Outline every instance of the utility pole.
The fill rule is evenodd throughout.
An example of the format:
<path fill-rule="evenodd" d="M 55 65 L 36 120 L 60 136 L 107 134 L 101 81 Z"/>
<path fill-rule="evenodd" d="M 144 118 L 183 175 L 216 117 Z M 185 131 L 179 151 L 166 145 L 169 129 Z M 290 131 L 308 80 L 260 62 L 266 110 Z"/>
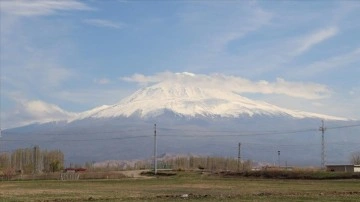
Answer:
<path fill-rule="evenodd" d="M 238 173 L 240 170 L 241 156 L 241 143 L 239 142 L 238 156 Z"/>
<path fill-rule="evenodd" d="M 38 157 L 37 152 L 38 154 L 38 150 L 37 146 L 34 146 L 33 151 L 33 159 L 34 163 L 33 174 L 37 174 L 38 168 L 38 164 L 37 166 L 38 162 Z M 21 159 L 20 160 L 21 162 Z"/>
<path fill-rule="evenodd" d="M 1 151 L 1 143 L 2 133 L 2 129 L 0 127 L 0 153 Z M 11 160 L 11 156 L 10 154 L 10 158 Z"/>
<path fill-rule="evenodd" d="M 22 173 L 23 168 L 22 170 L 23 165 L 22 167 L 23 153 L 23 149 L 21 149 L 20 152 L 20 158 L 19 165 L 20 163 L 19 168 L 21 171 Z"/>
<path fill-rule="evenodd" d="M 1 151 L 1 143 L 2 133 L 2 129 L 0 127 L 0 153 Z M 11 155 L 10 158 L 11 160 Z"/>
<path fill-rule="evenodd" d="M 324 136 L 326 128 L 324 126 L 324 122 L 322 119 L 322 125 L 319 129 L 322 133 L 321 151 L 321 168 L 324 169 L 325 167 L 325 145 Z"/>
<path fill-rule="evenodd" d="M 154 173 L 156 176 L 157 172 L 157 146 L 156 131 L 156 124 L 154 124 Z"/>
<path fill-rule="evenodd" d="M 278 166 L 280 169 L 280 151 L 278 151 Z"/>
<path fill-rule="evenodd" d="M 238 143 L 238 157 L 237 168 L 237 172 L 241 171 L 240 170 L 241 156 L 241 143 Z"/>

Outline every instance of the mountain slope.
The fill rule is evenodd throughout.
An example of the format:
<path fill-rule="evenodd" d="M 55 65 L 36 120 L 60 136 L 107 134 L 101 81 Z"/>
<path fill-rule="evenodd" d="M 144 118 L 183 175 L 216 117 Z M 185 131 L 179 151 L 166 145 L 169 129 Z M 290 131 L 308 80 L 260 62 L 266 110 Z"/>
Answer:
<path fill-rule="evenodd" d="M 220 88 L 216 89 L 194 87 L 175 83 L 164 82 L 138 90 L 135 93 L 116 104 L 111 106 L 104 106 L 82 113 L 72 121 L 90 118 L 107 118 L 123 116 L 124 117 L 137 116 L 143 118 L 155 117 L 160 115 L 167 111 L 171 111 L 179 115 L 193 117 L 201 116 L 206 117 L 227 117 L 231 118 L 245 116 L 263 115 L 270 116 L 288 116 L 294 118 L 316 118 L 328 120 L 347 120 L 344 118 L 331 116 L 287 109 L 275 106 L 265 102 L 255 101 L 241 96 L 235 93 L 224 90 Z"/>
<path fill-rule="evenodd" d="M 60 149 L 64 152 L 68 162 L 79 162 L 118 159 L 126 160 L 148 158 L 152 155 L 154 124 L 157 124 L 158 149 L 159 153 L 189 153 L 207 155 L 231 156 L 237 153 L 237 145 L 240 141 L 244 146 L 244 159 L 251 159 L 264 162 L 272 162 L 277 151 L 284 151 L 281 157 L 291 164 L 306 165 L 317 165 L 321 147 L 319 127 L 321 123 L 320 119 L 325 119 L 327 128 L 326 135 L 328 142 L 326 149 L 329 163 L 346 163 L 350 153 L 357 150 L 359 129 L 345 126 L 352 125 L 360 125 L 359 121 L 347 120 L 343 118 L 285 109 L 264 102 L 256 101 L 243 97 L 233 92 L 217 88 L 200 87 L 177 83 L 168 83 L 164 82 L 141 89 L 114 105 L 106 106 L 101 106 L 79 114 L 74 118 L 59 122 L 51 122 L 44 124 L 35 124 L 3 131 L 2 150 L 9 151 L 31 145 L 38 145 L 42 148 L 49 149 Z"/>

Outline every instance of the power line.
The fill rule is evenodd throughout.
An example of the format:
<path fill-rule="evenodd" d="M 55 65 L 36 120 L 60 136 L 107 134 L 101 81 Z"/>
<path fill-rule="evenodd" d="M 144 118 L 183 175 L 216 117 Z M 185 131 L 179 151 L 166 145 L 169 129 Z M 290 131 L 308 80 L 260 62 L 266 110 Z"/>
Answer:
<path fill-rule="evenodd" d="M 322 144 L 315 143 L 311 144 L 305 143 L 301 144 L 276 144 L 276 146 L 284 147 L 285 146 L 292 146 L 290 147 L 299 146 L 318 146 Z M 351 144 L 360 145 L 360 142 L 327 142 L 328 145 L 346 145 Z M 275 145 L 272 143 L 261 143 L 245 142 L 241 142 L 244 144 L 249 145 L 253 145 L 264 146 Z"/>
<path fill-rule="evenodd" d="M 188 134 L 182 134 L 181 137 L 187 136 L 188 137 L 214 137 L 219 136 L 224 137 L 222 136 L 233 137 L 252 136 L 256 136 L 273 135 L 292 134 L 296 133 L 313 132 L 318 131 L 315 129 L 307 129 L 305 130 L 289 131 L 275 132 L 277 131 L 271 132 L 256 132 L 252 133 L 244 134 L 240 131 L 200 131 L 203 132 L 222 133 L 238 133 L 236 134 L 220 134 L 222 135 L 216 134 L 206 134 L 202 135 Z M 172 135 L 165 134 L 161 136 L 174 136 Z M 183 130 L 179 129 L 176 131 L 185 131 L 187 130 Z M 190 131 L 193 132 L 199 132 L 197 131 Z"/>
<path fill-rule="evenodd" d="M 157 128 L 161 130 L 166 130 L 166 132 L 171 131 L 193 132 L 208 133 L 237 133 L 235 134 L 241 133 L 245 135 L 264 134 L 264 135 L 268 134 L 277 133 L 275 134 L 282 133 L 301 132 L 314 131 L 316 131 L 317 130 L 312 128 L 310 129 L 293 130 L 281 131 L 274 130 L 268 131 L 248 131 L 230 130 L 203 130 L 187 129 L 183 129 L 165 128 Z"/>
<path fill-rule="evenodd" d="M 62 139 L 44 140 L 40 140 L 22 139 L 3 139 L 0 141 L 15 142 L 35 142 L 33 141 L 39 142 L 37 141 L 44 142 L 62 142 L 71 141 L 69 142 L 76 141 L 98 141 L 115 140 L 133 139 L 149 137 L 152 137 L 149 135 L 142 135 L 138 136 L 128 136 L 122 137 L 104 138 L 86 139 Z"/>
<path fill-rule="evenodd" d="M 163 128 L 156 128 L 159 130 L 166 130 L 167 134 L 163 134 L 159 137 L 193 137 L 200 138 L 205 137 L 203 138 L 210 137 L 232 137 L 255 136 L 277 135 L 292 134 L 318 131 L 318 129 L 305 129 L 295 130 L 273 131 L 255 131 L 251 132 L 249 131 L 243 132 L 245 131 L 221 130 L 199 130 L 185 129 Z M 67 141 L 96 141 L 117 140 L 132 139 L 150 137 L 152 137 L 148 135 L 139 135 L 135 136 L 114 137 L 104 138 L 82 139 L 61 139 L 45 140 L 23 139 L 1 139 L 1 141 L 6 142 L 32 142 L 36 141 L 47 142 L 62 141 L 60 142 Z M 117 134 L 123 132 L 123 133 L 141 131 L 146 131 L 150 129 L 132 129 L 130 130 L 109 131 L 101 132 L 85 132 L 80 135 L 93 134 Z M 177 136 L 169 134 L 169 131 L 188 132 L 214 133 L 222 133 L 221 135 L 217 134 L 204 134 L 200 135 L 190 134 L 181 134 L 181 136 Z M 355 125 L 350 125 L 329 127 L 325 128 L 328 130 L 341 129 L 345 128 L 360 127 L 360 124 L 353 124 Z M 40 135 L 51 136 L 55 135 L 62 136 L 69 136 L 69 134 L 65 134 L 57 133 L 59 134 L 43 133 Z M 9 132 L 5 132 L 5 134 L 12 134 L 23 135 L 23 133 Z M 79 136 L 79 134 L 70 134 L 73 136 Z"/>
<path fill-rule="evenodd" d="M 48 136 L 61 135 L 65 135 L 63 136 L 70 135 L 79 135 L 98 134 L 111 134 L 126 133 L 133 132 L 146 131 L 150 130 L 147 128 L 143 128 L 145 129 L 136 129 L 126 130 L 108 131 L 80 131 L 78 130 L 74 132 L 68 131 L 63 131 L 65 130 L 59 131 L 55 131 L 43 133 L 29 133 L 31 134 L 44 135 Z M 24 135 L 25 133 L 9 131 L 3 131 L 3 134 L 10 135 Z M 26 134 L 28 134 L 27 132 Z M 67 132 L 69 133 L 66 133 Z"/>
<path fill-rule="evenodd" d="M 212 133 L 229 133 L 231 134 L 221 134 L 221 136 L 254 136 L 271 135 L 292 134 L 296 133 L 313 132 L 318 131 L 318 129 L 311 128 L 307 129 L 292 130 L 278 131 L 254 131 L 252 132 L 248 131 L 244 132 L 244 131 L 223 130 L 201 130 L 183 129 L 163 128 L 159 128 L 157 129 L 170 131 L 191 132 Z M 329 127 L 326 129 L 339 129 L 343 128 L 360 127 L 360 124 L 355 124 L 353 125 L 337 126 L 333 127 Z M 200 135 L 202 136 L 196 135 L 196 136 L 197 137 L 210 136 L 208 137 L 220 136 L 216 134 L 214 135 L 207 134 L 205 135 Z M 195 136 L 195 135 L 191 135 L 183 134 L 181 136 L 190 136 Z M 170 135 L 161 135 L 164 136 L 172 136 Z M 237 133 L 235 134 L 231 135 L 233 134 L 232 133 Z"/>
<path fill-rule="evenodd" d="M 329 130 L 334 129 L 349 128 L 356 127 L 360 127 L 360 124 L 355 124 L 351 125 L 339 126 L 328 127 L 325 129 Z"/>

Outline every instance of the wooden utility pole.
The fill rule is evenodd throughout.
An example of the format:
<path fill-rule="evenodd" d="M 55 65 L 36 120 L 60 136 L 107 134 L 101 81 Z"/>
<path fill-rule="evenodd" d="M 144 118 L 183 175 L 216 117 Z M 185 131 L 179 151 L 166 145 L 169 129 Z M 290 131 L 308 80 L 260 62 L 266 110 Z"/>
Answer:
<path fill-rule="evenodd" d="M 280 166 L 280 149 L 278 152 L 278 166 L 280 169 L 281 164 Z"/>
<path fill-rule="evenodd" d="M 154 124 L 154 160 L 153 158 L 154 163 L 153 161 L 154 167 L 154 173 L 156 176 L 157 172 L 157 146 L 156 131 L 156 124 Z"/>
<path fill-rule="evenodd" d="M 239 143 L 238 146 L 238 157 L 237 168 L 237 172 L 241 171 L 240 170 L 241 156 L 241 143 Z"/>

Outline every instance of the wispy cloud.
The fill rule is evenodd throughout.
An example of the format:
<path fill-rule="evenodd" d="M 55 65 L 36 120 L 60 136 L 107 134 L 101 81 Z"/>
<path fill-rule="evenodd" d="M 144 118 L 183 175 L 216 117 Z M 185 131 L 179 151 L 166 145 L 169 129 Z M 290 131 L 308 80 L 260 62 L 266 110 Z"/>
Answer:
<path fill-rule="evenodd" d="M 273 14 L 269 12 L 265 11 L 259 7 L 251 7 L 251 12 L 247 14 L 248 16 L 245 15 L 247 20 L 246 21 L 242 20 L 240 22 L 242 21 L 241 26 L 234 28 L 230 26 L 228 26 L 232 28 L 229 30 L 224 30 L 224 32 L 220 33 L 212 39 L 209 41 L 213 41 L 210 44 L 213 46 L 210 50 L 226 51 L 226 47 L 233 41 L 241 38 L 247 35 L 252 32 L 254 32 L 260 29 L 271 21 Z"/>
<path fill-rule="evenodd" d="M 317 61 L 313 63 L 306 66 L 299 71 L 298 70 L 297 75 L 306 76 L 312 76 L 319 73 L 331 70 L 332 69 L 342 68 L 347 65 L 357 62 L 360 62 L 360 48 L 359 48 L 347 53 L 333 57 L 328 58 L 323 60 Z"/>
<path fill-rule="evenodd" d="M 0 1 L 1 6 L 0 7 L 2 12 L 14 15 L 23 16 L 35 16 L 50 15 L 54 14 L 59 11 L 74 10 L 94 10 L 82 2 L 74 0 L 60 0 L 62 1 L 54 0 L 31 0 L 33 1 L 25 0 L 18 0 L 16 1 Z"/>
<path fill-rule="evenodd" d="M 314 30 L 310 34 L 306 33 L 301 33 L 296 36 L 290 36 L 284 37 L 262 44 L 261 42 L 257 42 L 260 48 L 254 49 L 251 48 L 245 51 L 243 51 L 241 55 L 235 55 L 225 55 L 222 57 L 228 56 L 226 60 L 218 59 L 226 63 L 230 62 L 234 64 L 242 64 L 242 68 L 239 68 L 235 71 L 239 71 L 243 75 L 247 75 L 251 74 L 256 75 L 266 74 L 270 72 L 282 71 L 276 73 L 283 75 L 283 72 L 296 72 L 288 66 L 297 66 L 292 63 L 297 60 L 299 56 L 303 55 L 306 57 L 309 51 L 317 45 L 337 35 L 340 30 L 336 27 L 328 27 L 320 29 Z"/>
<path fill-rule="evenodd" d="M 338 33 L 338 28 L 334 27 L 330 27 L 328 28 L 322 29 L 315 32 L 311 34 L 306 36 L 302 39 L 299 42 L 299 46 L 295 53 L 297 55 L 301 54 L 310 49 L 314 46 L 334 36 Z"/>
<path fill-rule="evenodd" d="M 93 79 L 93 82 L 97 84 L 101 84 L 102 85 L 111 83 L 110 82 L 110 80 L 106 78 L 102 78 L 98 79 Z"/>
<path fill-rule="evenodd" d="M 275 82 L 271 82 L 263 80 L 257 81 L 252 81 L 241 77 L 222 75 L 224 74 L 212 74 L 208 75 L 202 74 L 194 74 L 186 72 L 182 73 L 163 72 L 151 76 L 147 76 L 140 74 L 136 74 L 130 77 L 123 77 L 122 80 L 130 82 L 134 82 L 145 85 L 163 82 L 180 83 L 183 85 L 197 86 L 203 88 L 218 88 L 220 85 L 224 91 L 228 91 L 235 92 L 240 94 L 247 93 L 276 94 L 286 95 L 287 96 L 312 100 L 325 98 L 331 96 L 331 90 L 325 85 L 315 83 L 295 82 L 287 81 L 279 77 Z"/>
<path fill-rule="evenodd" d="M 188 49 L 178 54 L 179 55 L 187 56 L 186 61 L 189 61 L 189 65 L 192 70 L 197 69 L 202 69 L 217 65 L 218 60 L 219 61 L 227 60 L 229 55 L 229 45 L 247 36 L 251 33 L 258 31 L 270 23 L 273 16 L 273 14 L 261 8 L 260 6 L 253 2 L 232 2 L 228 4 L 219 4 L 212 2 L 195 2 L 178 13 L 179 21 L 182 28 L 187 30 L 191 30 L 192 35 L 190 40 L 194 40 Z M 198 6 L 202 6 L 202 10 L 194 9 Z"/>
<path fill-rule="evenodd" d="M 58 100 L 69 102 L 80 106 L 80 111 L 83 109 L 87 109 L 105 104 L 113 104 L 118 102 L 124 97 L 129 95 L 135 91 L 137 87 L 130 88 L 120 87 L 106 86 L 106 88 L 100 88 L 94 87 L 91 89 L 68 89 L 57 92 L 54 94 L 54 98 Z"/>
<path fill-rule="evenodd" d="M 66 55 L 73 52 L 73 46 L 68 38 L 62 37 L 64 33 L 70 30 L 61 23 L 38 20 L 42 17 L 72 10 L 87 10 L 92 9 L 80 1 L 54 1 L 50 0 L 46 1 L 36 1 L 0 1 L 1 15 L 0 32 L 1 42 L 0 46 L 1 52 L 1 62 L 2 66 L 1 71 L 2 96 L 7 100 L 13 100 L 9 94 L 17 92 L 28 98 L 24 101 L 14 101 L 11 105 L 17 104 L 20 108 L 34 105 L 27 105 L 28 100 L 47 99 L 54 93 L 67 84 L 64 82 L 76 75 L 76 70 L 70 68 L 65 64 L 64 59 Z M 32 21 L 37 22 L 28 26 L 25 18 L 38 16 Z M 42 33 L 37 30 L 47 30 Z M 45 45 L 42 40 L 47 41 Z"/>
<path fill-rule="evenodd" d="M 255 1 L 253 4 L 241 3 L 230 4 L 234 9 L 227 8 L 226 12 L 222 13 L 222 7 L 216 8 L 211 5 L 205 6 L 201 11 L 188 9 L 181 13 L 180 18 L 186 29 L 193 30 L 194 36 L 199 36 L 196 41 L 190 48 L 182 52 L 178 53 L 179 57 L 186 57 L 183 61 L 187 71 L 203 72 L 204 71 L 216 71 L 220 67 L 229 74 L 234 74 L 243 75 L 249 77 L 258 77 L 270 73 L 280 75 L 296 62 L 298 59 L 303 60 L 298 56 L 304 56 L 304 58 L 315 58 L 306 54 L 318 47 L 326 42 L 333 43 L 330 39 L 337 37 L 343 28 L 332 22 L 322 23 L 318 23 L 324 18 L 316 13 L 307 12 L 304 19 L 304 14 L 300 11 L 293 12 L 267 8 L 263 7 Z M 289 15 L 293 18 L 288 19 L 283 17 Z M 218 17 L 220 12 L 222 17 Z"/>
<path fill-rule="evenodd" d="M 124 27 L 125 25 L 123 23 L 113 22 L 108 20 L 98 19 L 88 19 L 84 20 L 85 23 L 91 25 L 101 27 L 111 28 L 116 29 L 120 29 Z"/>
<path fill-rule="evenodd" d="M 7 77 L 2 77 L 3 85 L 4 85 L 13 89 L 21 90 L 25 92 L 30 92 L 39 91 L 47 94 L 62 86 L 63 82 L 64 82 L 74 77 L 76 73 L 72 69 L 66 68 L 60 63 L 59 58 L 53 57 L 50 49 L 46 50 L 38 50 L 31 52 L 27 52 L 19 51 L 20 55 L 13 53 L 8 53 L 8 60 L 2 60 L 6 66 L 1 72 Z M 14 58 L 19 59 L 15 62 L 9 63 L 9 60 L 14 60 Z M 58 47 L 60 52 L 62 49 Z"/>

